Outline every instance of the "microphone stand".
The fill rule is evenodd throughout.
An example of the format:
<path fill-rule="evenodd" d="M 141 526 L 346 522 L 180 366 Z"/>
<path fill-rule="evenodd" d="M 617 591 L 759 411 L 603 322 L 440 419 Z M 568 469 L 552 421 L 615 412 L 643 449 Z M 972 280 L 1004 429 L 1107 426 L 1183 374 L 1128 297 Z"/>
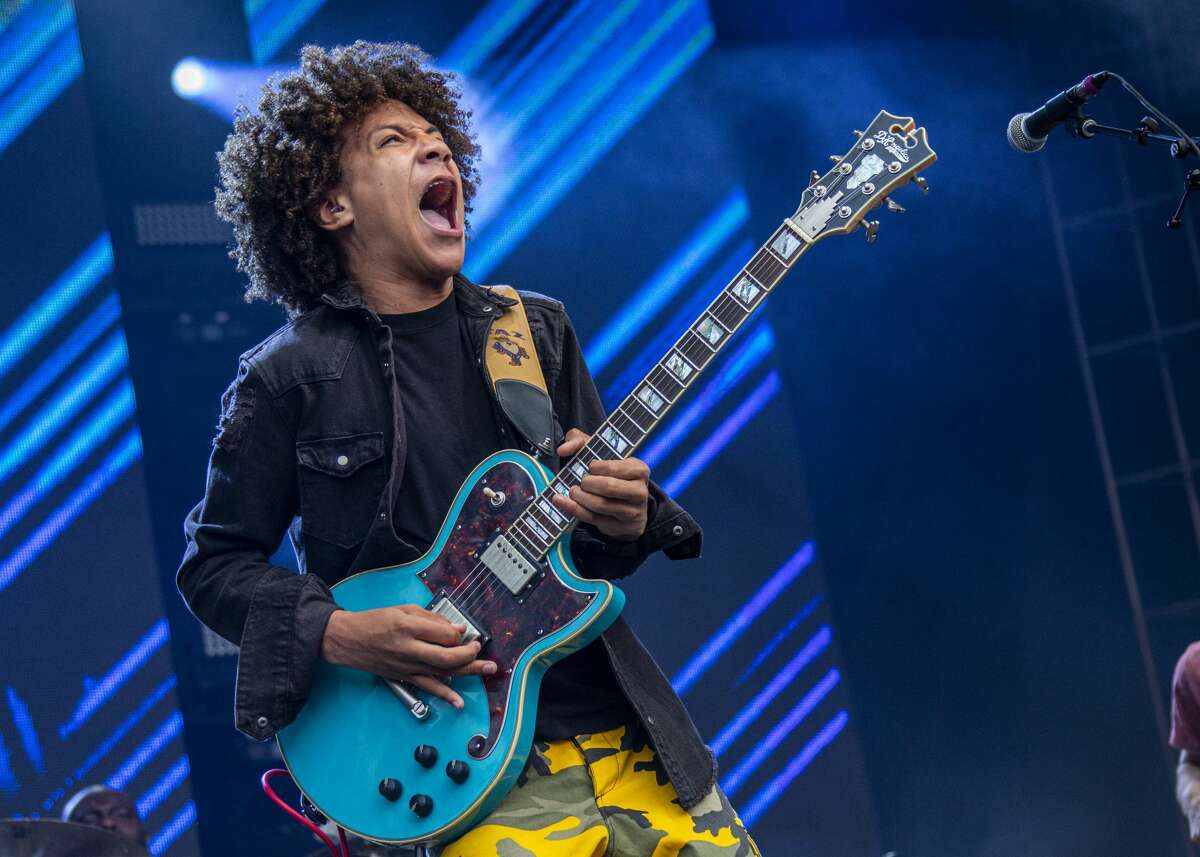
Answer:
<path fill-rule="evenodd" d="M 1159 123 L 1153 117 L 1145 116 L 1137 128 L 1129 129 L 1101 124 L 1080 112 L 1071 122 L 1071 135 L 1083 139 L 1090 139 L 1098 135 L 1109 136 L 1131 140 L 1144 147 L 1151 143 L 1168 144 L 1171 158 L 1178 160 L 1197 155 L 1197 149 L 1200 145 L 1200 138 L 1193 138 L 1193 147 L 1183 146 L 1183 138 L 1159 133 Z M 1183 212 L 1192 192 L 1200 189 L 1200 168 L 1193 168 L 1188 171 L 1185 177 L 1184 191 L 1173 214 L 1167 223 L 1168 228 L 1175 230 L 1182 226 Z"/>

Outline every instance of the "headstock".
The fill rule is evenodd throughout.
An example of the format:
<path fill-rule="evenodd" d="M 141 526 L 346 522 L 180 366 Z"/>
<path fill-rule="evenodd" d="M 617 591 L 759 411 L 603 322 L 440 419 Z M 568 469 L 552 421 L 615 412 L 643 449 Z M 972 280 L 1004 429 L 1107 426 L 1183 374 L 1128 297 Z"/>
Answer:
<path fill-rule="evenodd" d="M 925 180 L 916 175 L 936 160 L 936 153 L 929 147 L 925 128 L 916 128 L 913 117 L 900 117 L 881 110 L 864 132 L 855 132 L 859 139 L 844 156 L 830 156 L 836 165 L 823 175 L 813 171 L 808 188 L 803 192 L 800 205 L 790 219 L 791 223 L 811 244 L 833 234 L 848 234 L 859 226 L 870 211 L 885 203 L 890 211 L 903 212 L 904 208 L 886 196 L 894 189 L 912 180 L 924 191 L 928 191 Z M 864 227 L 868 240 L 873 242 L 879 221 L 868 221 Z"/>

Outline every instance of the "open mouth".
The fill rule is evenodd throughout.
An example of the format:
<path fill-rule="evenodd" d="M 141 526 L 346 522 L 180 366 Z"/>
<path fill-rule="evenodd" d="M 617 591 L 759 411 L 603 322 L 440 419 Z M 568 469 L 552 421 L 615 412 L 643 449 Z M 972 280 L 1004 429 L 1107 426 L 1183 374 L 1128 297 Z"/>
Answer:
<path fill-rule="evenodd" d="M 425 190 L 419 204 L 420 215 L 424 220 L 438 231 L 453 232 L 457 230 L 457 188 L 453 181 L 443 178 L 434 180 Z"/>

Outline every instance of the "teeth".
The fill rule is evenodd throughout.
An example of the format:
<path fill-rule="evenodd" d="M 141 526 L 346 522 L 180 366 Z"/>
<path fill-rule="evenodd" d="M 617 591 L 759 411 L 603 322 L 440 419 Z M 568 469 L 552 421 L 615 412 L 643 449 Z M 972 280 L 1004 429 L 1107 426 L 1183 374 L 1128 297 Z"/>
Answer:
<path fill-rule="evenodd" d="M 422 198 L 421 203 L 421 208 L 437 208 L 449 202 L 454 192 L 454 187 L 452 183 L 446 180 L 437 180 L 428 186 Z"/>

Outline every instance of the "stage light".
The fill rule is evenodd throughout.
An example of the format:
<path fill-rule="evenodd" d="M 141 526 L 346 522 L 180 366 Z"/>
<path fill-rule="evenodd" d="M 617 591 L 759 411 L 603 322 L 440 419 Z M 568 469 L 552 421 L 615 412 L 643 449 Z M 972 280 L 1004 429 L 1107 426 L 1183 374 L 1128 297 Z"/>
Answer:
<path fill-rule="evenodd" d="M 176 93 L 183 98 L 193 98 L 204 91 L 208 83 L 208 72 L 202 64 L 193 58 L 185 58 L 176 65 L 172 73 L 172 85 Z"/>

